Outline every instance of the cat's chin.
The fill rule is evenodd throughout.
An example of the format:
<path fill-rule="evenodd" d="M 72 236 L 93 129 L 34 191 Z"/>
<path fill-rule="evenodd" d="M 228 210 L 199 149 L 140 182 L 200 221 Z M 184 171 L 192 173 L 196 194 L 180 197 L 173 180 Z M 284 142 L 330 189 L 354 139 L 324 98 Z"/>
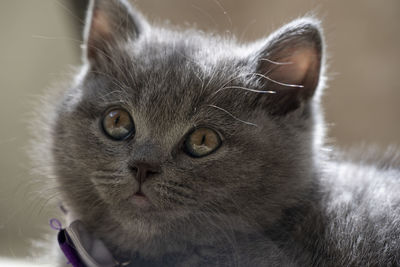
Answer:
<path fill-rule="evenodd" d="M 138 228 L 138 231 L 143 232 L 144 228 L 149 228 L 145 231 L 150 231 L 150 235 L 158 231 L 158 229 L 174 222 L 178 218 L 184 216 L 185 211 L 180 208 L 167 207 L 158 205 L 158 203 L 149 196 L 138 194 L 132 194 L 129 198 L 122 201 L 116 206 L 110 206 L 110 212 L 114 218 L 123 225 L 127 225 L 129 229 L 133 229 Z"/>

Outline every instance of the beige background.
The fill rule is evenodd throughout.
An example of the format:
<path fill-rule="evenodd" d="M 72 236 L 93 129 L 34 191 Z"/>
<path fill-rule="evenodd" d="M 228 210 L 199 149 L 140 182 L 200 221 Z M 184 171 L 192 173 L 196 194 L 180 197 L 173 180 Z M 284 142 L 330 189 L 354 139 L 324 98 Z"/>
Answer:
<path fill-rule="evenodd" d="M 137 0 L 137 6 L 151 19 L 160 22 L 167 20 L 174 24 L 197 24 L 198 28 L 236 34 L 243 40 L 253 40 L 265 36 L 282 24 L 310 12 L 322 18 L 328 46 L 330 82 L 325 94 L 324 103 L 330 129 L 329 136 L 331 141 L 342 147 L 365 142 L 385 147 L 390 144 L 400 145 L 400 0 L 370 0 L 346 1 L 286 0 L 189 0 Z M 29 240 L 38 236 L 47 226 L 48 219 L 54 216 L 54 209 L 45 201 L 53 196 L 44 194 L 43 199 L 36 193 L 41 183 L 32 183 L 33 178 L 29 174 L 29 166 L 25 152 L 29 136 L 26 125 L 38 95 L 55 82 L 65 79 L 71 66 L 79 64 L 79 44 L 81 23 L 72 10 L 68 0 L 1 0 L 0 8 L 0 256 L 25 256 L 28 251 Z"/>

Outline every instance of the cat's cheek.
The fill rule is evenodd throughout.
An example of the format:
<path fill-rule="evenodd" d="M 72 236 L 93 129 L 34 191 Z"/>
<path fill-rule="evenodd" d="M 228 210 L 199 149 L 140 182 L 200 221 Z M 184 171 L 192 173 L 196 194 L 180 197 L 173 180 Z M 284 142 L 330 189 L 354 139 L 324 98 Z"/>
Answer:
<path fill-rule="evenodd" d="M 107 189 L 100 187 L 96 186 L 95 188 L 97 192 L 101 199 L 107 203 L 108 204 L 109 204 L 113 201 L 110 199 L 110 195 Z"/>
<path fill-rule="evenodd" d="M 120 186 L 112 184 L 107 184 L 109 185 L 96 185 L 95 188 L 99 196 L 103 201 L 109 205 L 113 206 L 120 202 L 121 201 L 128 201 L 132 194 L 133 194 L 133 190 L 126 190 L 130 187 L 126 185 L 124 186 Z"/>

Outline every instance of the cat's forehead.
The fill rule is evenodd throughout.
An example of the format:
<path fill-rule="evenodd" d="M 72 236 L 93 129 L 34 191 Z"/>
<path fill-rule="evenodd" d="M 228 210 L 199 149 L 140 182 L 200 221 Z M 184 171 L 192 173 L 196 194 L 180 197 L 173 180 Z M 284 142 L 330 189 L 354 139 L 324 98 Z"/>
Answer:
<path fill-rule="evenodd" d="M 133 40 L 126 43 L 127 52 L 140 57 L 144 55 L 150 59 L 154 59 L 158 61 L 172 57 L 183 60 L 185 59 L 197 65 L 197 66 L 206 68 L 219 63 L 223 60 L 236 60 L 242 58 L 246 58 L 246 46 L 239 45 L 233 37 L 229 38 L 225 38 L 220 36 L 195 30 L 177 31 L 161 28 L 154 28 L 145 34 L 137 40 Z"/>
<path fill-rule="evenodd" d="M 240 83 L 242 74 L 247 71 L 244 58 L 237 54 L 238 47 L 225 40 L 206 37 L 192 32 L 180 33 L 161 31 L 152 36 L 146 36 L 142 39 L 126 44 L 120 52 L 118 61 L 120 64 L 113 65 L 109 75 L 114 75 L 117 80 L 124 83 L 123 88 L 113 86 L 112 90 L 121 91 L 125 101 L 142 116 L 149 120 L 151 125 L 155 125 L 159 128 L 172 123 L 183 123 L 189 121 L 194 123 L 199 120 L 206 120 L 210 113 L 218 112 L 209 105 L 220 105 L 221 99 L 219 90 L 232 81 Z M 112 89 L 103 87 L 104 93 Z M 229 104 L 226 100 L 224 104 Z"/>

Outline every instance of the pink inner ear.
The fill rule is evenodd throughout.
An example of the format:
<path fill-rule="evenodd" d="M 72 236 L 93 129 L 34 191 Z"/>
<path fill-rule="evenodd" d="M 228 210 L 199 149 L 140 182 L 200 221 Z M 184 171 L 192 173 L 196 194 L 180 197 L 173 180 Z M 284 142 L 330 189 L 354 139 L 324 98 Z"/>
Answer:
<path fill-rule="evenodd" d="M 316 61 L 316 57 L 314 49 L 306 48 L 295 52 L 291 59 L 292 62 L 294 67 L 293 72 L 293 80 L 301 82 L 303 82 L 309 71 L 312 71 L 313 66 Z"/>
<path fill-rule="evenodd" d="M 277 61 L 282 62 L 282 65 L 277 66 L 275 69 L 270 72 L 269 77 L 279 82 L 284 83 L 295 85 L 305 85 L 305 83 L 310 74 L 317 72 L 318 64 L 317 52 L 315 51 L 314 47 L 303 47 L 301 48 L 297 48 L 292 51 L 286 51 L 289 55 Z"/>
<path fill-rule="evenodd" d="M 106 13 L 98 9 L 95 9 L 93 13 L 92 23 L 91 28 L 90 35 L 90 39 L 94 38 L 95 39 L 103 39 L 107 38 L 112 34 L 109 19 Z"/>

